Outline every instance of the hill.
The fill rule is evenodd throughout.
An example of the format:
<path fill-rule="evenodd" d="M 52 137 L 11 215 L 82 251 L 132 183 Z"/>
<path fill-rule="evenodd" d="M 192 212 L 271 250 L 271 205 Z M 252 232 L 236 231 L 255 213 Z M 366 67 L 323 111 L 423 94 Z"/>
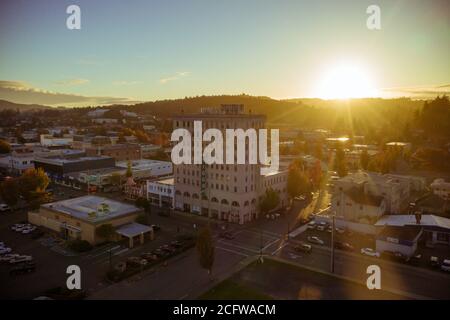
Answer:
<path fill-rule="evenodd" d="M 25 111 L 49 109 L 53 107 L 36 104 L 19 104 L 4 100 L 0 100 L 0 111 L 5 110 L 9 110 L 7 109 L 14 110 Z"/>

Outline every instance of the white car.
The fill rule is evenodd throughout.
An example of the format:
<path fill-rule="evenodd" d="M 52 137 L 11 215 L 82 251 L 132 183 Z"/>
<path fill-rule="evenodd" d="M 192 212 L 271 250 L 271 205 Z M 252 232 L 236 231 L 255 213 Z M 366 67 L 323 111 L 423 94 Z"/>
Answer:
<path fill-rule="evenodd" d="M 310 243 L 316 243 L 314 244 L 324 245 L 324 241 L 319 238 L 316 236 L 310 236 L 307 238 Z"/>
<path fill-rule="evenodd" d="M 441 266 L 441 270 L 448 272 L 450 272 L 450 261 L 449 259 L 445 259 L 442 264 Z"/>
<path fill-rule="evenodd" d="M 345 229 L 337 227 L 335 229 L 337 233 L 342 234 L 346 233 L 345 232 Z"/>
<path fill-rule="evenodd" d="M 0 203 L 0 212 L 5 212 L 11 210 L 11 208 L 7 205 L 2 203 L 1 205 Z"/>
<path fill-rule="evenodd" d="M 35 227 L 32 227 L 24 229 L 20 232 L 23 234 L 28 234 L 32 232 L 37 228 Z"/>
<path fill-rule="evenodd" d="M 9 261 L 10 264 L 14 264 L 22 262 L 32 261 L 33 259 L 33 257 L 31 256 L 17 256 L 19 257 L 15 257 L 10 260 Z"/>
<path fill-rule="evenodd" d="M 0 256 L 0 261 L 5 262 L 9 261 L 14 258 L 19 257 L 21 256 L 18 254 L 6 254 L 2 256 Z"/>
<path fill-rule="evenodd" d="M 378 258 L 380 257 L 380 253 L 370 248 L 361 248 L 361 254 L 372 257 L 376 257 Z"/>
<path fill-rule="evenodd" d="M 11 252 L 12 250 L 11 248 L 7 247 L 4 247 L 0 248 L 0 255 L 7 254 Z"/>
<path fill-rule="evenodd" d="M 316 228 L 316 223 L 313 221 L 309 222 L 307 225 L 307 229 L 308 229 L 312 230 Z"/>

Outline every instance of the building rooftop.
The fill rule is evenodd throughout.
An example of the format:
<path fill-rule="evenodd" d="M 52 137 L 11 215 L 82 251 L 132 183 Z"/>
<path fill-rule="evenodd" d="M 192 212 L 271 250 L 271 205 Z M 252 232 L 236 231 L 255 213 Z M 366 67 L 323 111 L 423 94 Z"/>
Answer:
<path fill-rule="evenodd" d="M 132 163 L 131 164 L 131 168 L 134 170 L 143 170 L 147 169 L 152 168 L 156 165 L 167 165 L 172 163 L 170 161 L 166 161 L 147 159 L 138 159 L 140 160 L 121 161 L 117 162 L 115 166 L 122 168 L 127 168 L 128 166 L 128 162 Z"/>
<path fill-rule="evenodd" d="M 375 226 L 402 226 L 413 225 L 417 226 L 416 219 L 415 215 L 386 215 L 381 218 L 376 222 Z M 421 218 L 420 225 L 423 226 L 439 227 L 447 229 L 450 229 L 450 219 L 433 215 L 422 215 Z"/>
<path fill-rule="evenodd" d="M 81 197 L 49 203 L 40 206 L 50 210 L 69 215 L 77 219 L 92 223 L 100 222 L 126 215 L 140 211 L 136 206 L 102 197 L 89 195 Z"/>
<path fill-rule="evenodd" d="M 153 181 L 160 184 L 169 185 L 174 185 L 174 178 L 170 178 L 166 179 L 155 181 Z"/>
<path fill-rule="evenodd" d="M 37 161 L 52 164 L 58 165 L 62 165 L 68 163 L 74 163 L 79 162 L 96 160 L 103 159 L 108 159 L 112 157 L 104 156 L 86 156 L 84 157 L 71 158 L 61 157 L 52 157 L 44 158 L 40 157 L 35 160 Z"/>

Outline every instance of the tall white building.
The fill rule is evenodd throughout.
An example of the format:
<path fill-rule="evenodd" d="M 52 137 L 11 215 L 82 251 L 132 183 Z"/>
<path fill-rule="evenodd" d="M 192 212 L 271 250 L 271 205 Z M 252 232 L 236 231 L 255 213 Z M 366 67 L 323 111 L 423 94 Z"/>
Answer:
<path fill-rule="evenodd" d="M 186 164 L 174 165 L 175 193 L 175 208 L 180 210 L 199 214 L 220 220 L 243 224 L 257 218 L 259 214 L 258 205 L 261 197 L 269 187 L 279 193 L 281 206 L 287 206 L 287 194 L 286 190 L 287 178 L 287 171 L 277 171 L 261 175 L 260 164 L 250 164 L 244 164 Z M 183 114 L 173 118 L 174 129 L 181 128 L 187 129 L 194 137 L 194 121 L 202 121 L 202 132 L 209 128 L 219 129 L 225 138 L 225 129 L 241 129 L 246 130 L 252 128 L 256 130 L 265 128 L 266 116 L 244 113 L 242 105 L 222 105 L 220 109 L 202 109 L 202 113 L 194 114 Z M 248 154 L 248 139 L 246 139 L 246 154 Z"/>

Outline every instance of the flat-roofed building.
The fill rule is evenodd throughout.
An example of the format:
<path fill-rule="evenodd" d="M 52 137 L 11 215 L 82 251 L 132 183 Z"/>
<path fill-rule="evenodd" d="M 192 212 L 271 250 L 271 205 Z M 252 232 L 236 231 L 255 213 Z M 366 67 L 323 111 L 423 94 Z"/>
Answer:
<path fill-rule="evenodd" d="M 142 210 L 133 205 L 97 196 L 88 195 L 80 197 L 41 205 L 37 212 L 31 211 L 28 214 L 28 219 L 30 223 L 50 229 L 58 233 L 65 239 L 76 239 L 85 240 L 94 245 L 101 243 L 107 240 L 120 240 L 124 237 L 126 237 L 131 248 L 135 243 L 135 241 L 144 242 L 146 238 L 153 238 L 152 228 L 135 223 L 136 219 Z M 99 236 L 96 231 L 99 227 L 106 224 L 110 224 L 117 232 L 109 239 L 105 239 Z M 138 233 L 134 232 L 138 229 Z"/>
<path fill-rule="evenodd" d="M 152 204 L 160 207 L 164 207 L 173 209 L 175 204 L 175 190 L 174 177 L 153 181 L 147 180 L 146 190 L 147 192 L 147 198 Z"/>
<path fill-rule="evenodd" d="M 106 156 L 111 157 L 118 161 L 136 160 L 141 159 L 141 151 L 140 146 L 136 144 L 132 144 L 124 143 L 125 144 L 104 145 L 92 146 L 85 149 L 87 156 Z"/>

